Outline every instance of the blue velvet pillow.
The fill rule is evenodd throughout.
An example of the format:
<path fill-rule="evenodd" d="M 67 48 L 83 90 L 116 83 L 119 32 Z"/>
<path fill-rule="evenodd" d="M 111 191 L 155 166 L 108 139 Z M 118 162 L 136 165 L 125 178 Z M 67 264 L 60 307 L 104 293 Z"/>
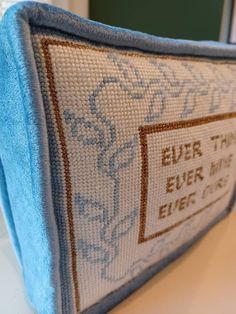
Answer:
<path fill-rule="evenodd" d="M 182 253 L 211 227 L 230 212 L 235 201 L 236 89 L 236 50 L 234 46 L 211 42 L 198 42 L 164 39 L 140 33 L 107 26 L 87 20 L 49 5 L 25 2 L 17 5 L 8 10 L 1 22 L 0 29 L 0 177 L 1 201 L 17 256 L 22 267 L 29 299 L 38 313 L 105 313 Z"/>

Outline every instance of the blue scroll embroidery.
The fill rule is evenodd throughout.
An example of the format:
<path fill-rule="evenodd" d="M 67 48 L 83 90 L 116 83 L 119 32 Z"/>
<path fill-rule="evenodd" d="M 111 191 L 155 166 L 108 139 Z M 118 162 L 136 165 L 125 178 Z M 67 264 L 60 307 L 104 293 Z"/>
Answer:
<path fill-rule="evenodd" d="M 197 67 L 187 62 L 180 62 L 183 71 L 190 73 L 190 78 L 178 78 L 171 66 L 161 60 L 151 58 L 147 61 L 157 69 L 156 77 L 148 80 L 143 77 L 138 68 L 126 59 L 110 52 L 107 57 L 117 68 L 120 73 L 119 77 L 109 76 L 103 78 L 89 96 L 88 103 L 91 114 L 96 118 L 96 123 L 83 117 L 78 117 L 69 109 L 64 110 L 64 120 L 70 127 L 71 135 L 80 145 L 89 146 L 96 146 L 97 150 L 96 168 L 99 174 L 110 179 L 112 187 L 112 197 L 113 203 L 111 208 L 107 208 L 105 204 L 100 200 L 77 193 L 74 197 L 74 202 L 79 214 L 85 218 L 88 223 L 98 222 L 100 226 L 99 238 L 97 243 L 91 243 L 86 239 L 78 239 L 78 247 L 82 256 L 88 263 L 101 265 L 101 278 L 113 282 L 120 281 L 128 275 L 132 278 L 136 273 L 140 273 L 145 263 L 149 262 L 158 249 L 160 256 L 165 256 L 170 248 L 179 240 L 183 233 L 193 230 L 192 222 L 188 223 L 176 239 L 170 241 L 167 236 L 154 241 L 147 256 L 135 261 L 120 275 L 110 275 L 109 268 L 120 253 L 120 240 L 130 232 L 135 224 L 139 212 L 139 208 L 131 208 L 125 217 L 120 217 L 121 210 L 120 205 L 120 174 L 122 170 L 131 166 L 137 155 L 139 142 L 137 133 L 133 135 L 127 142 L 117 147 L 117 129 L 110 119 L 101 111 L 98 99 L 100 94 L 110 85 L 115 84 L 132 99 L 139 100 L 150 94 L 146 114 L 143 119 L 143 123 L 154 123 L 165 113 L 167 96 L 174 98 L 183 97 L 183 107 L 179 117 L 183 119 L 193 114 L 197 106 L 197 101 L 199 97 L 210 95 L 211 102 L 209 108 L 210 114 L 216 111 L 221 107 L 222 95 L 228 93 L 232 94 L 232 107 L 236 107 L 235 99 L 236 89 L 233 80 L 229 82 L 225 80 L 223 74 L 213 65 L 208 64 L 208 69 L 214 74 L 214 78 L 207 80 Z M 235 71 L 229 65 L 228 69 L 235 75 Z"/>

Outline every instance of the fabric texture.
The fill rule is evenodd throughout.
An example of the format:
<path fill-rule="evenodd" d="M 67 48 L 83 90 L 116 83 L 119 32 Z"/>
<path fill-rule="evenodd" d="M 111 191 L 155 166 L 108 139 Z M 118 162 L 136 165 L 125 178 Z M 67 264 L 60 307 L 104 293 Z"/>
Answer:
<path fill-rule="evenodd" d="M 166 265 L 182 253 L 211 227 L 230 212 L 235 201 L 235 184 L 236 106 L 235 102 L 236 80 L 236 50 L 233 46 L 210 42 L 198 42 L 164 39 L 104 25 L 84 19 L 48 5 L 25 2 L 12 7 L 1 21 L 0 76 L 0 92 L 3 96 L 0 100 L 0 183 L 3 207 L 16 252 L 23 269 L 26 286 L 30 301 L 39 313 L 105 313 Z"/>

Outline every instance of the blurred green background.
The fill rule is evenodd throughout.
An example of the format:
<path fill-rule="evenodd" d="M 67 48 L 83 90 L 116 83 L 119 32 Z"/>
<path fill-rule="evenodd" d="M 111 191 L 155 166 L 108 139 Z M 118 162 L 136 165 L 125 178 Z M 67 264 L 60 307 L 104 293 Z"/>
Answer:
<path fill-rule="evenodd" d="M 174 0 L 170 1 L 166 0 L 118 0 L 90 0 L 90 18 L 108 24 L 133 29 L 164 37 L 189 39 L 198 40 L 218 40 L 219 36 L 221 19 L 223 8 L 223 0 Z"/>

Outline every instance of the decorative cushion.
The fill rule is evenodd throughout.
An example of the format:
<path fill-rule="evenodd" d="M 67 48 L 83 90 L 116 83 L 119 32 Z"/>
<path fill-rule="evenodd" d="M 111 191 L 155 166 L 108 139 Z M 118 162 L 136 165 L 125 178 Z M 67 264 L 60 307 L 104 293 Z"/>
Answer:
<path fill-rule="evenodd" d="M 51 6 L 33 3 L 21 3 L 11 8 L 1 22 L 0 69 L 0 183 L 3 208 L 17 256 L 22 267 L 27 290 L 30 301 L 39 313 L 105 313 L 182 253 L 211 227 L 230 212 L 235 200 L 236 90 L 236 50 L 234 46 L 210 42 L 198 42 L 163 39 L 140 33 L 107 26 L 87 20 Z"/>

